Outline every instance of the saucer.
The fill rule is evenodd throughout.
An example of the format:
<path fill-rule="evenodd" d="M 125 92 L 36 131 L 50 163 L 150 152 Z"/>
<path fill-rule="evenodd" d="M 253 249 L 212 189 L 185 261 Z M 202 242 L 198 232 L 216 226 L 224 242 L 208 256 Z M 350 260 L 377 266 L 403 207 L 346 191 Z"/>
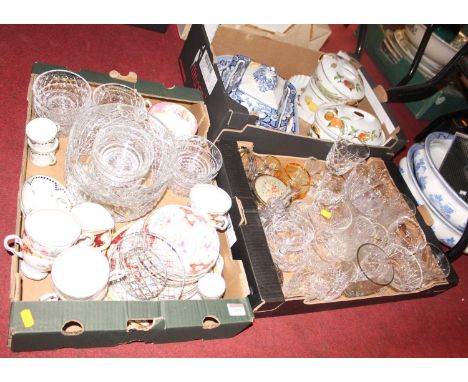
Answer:
<path fill-rule="evenodd" d="M 24 215 L 28 215 L 31 211 L 38 209 L 50 208 L 61 209 L 69 211 L 72 207 L 72 204 L 66 188 L 59 182 L 55 179 L 44 175 L 37 175 L 29 178 L 25 181 L 21 190 L 21 209 Z"/>

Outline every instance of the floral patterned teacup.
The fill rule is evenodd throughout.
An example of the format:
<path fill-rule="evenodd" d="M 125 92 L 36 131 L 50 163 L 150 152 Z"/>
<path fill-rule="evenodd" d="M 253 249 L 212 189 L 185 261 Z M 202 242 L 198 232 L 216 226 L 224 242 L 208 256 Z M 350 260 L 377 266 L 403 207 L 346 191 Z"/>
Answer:
<path fill-rule="evenodd" d="M 229 226 L 229 219 L 227 215 L 232 205 L 231 197 L 222 189 L 216 186 L 207 184 L 198 184 L 191 189 L 190 194 L 190 204 L 194 212 L 206 217 L 210 224 L 211 224 L 218 230 L 223 231 Z"/>

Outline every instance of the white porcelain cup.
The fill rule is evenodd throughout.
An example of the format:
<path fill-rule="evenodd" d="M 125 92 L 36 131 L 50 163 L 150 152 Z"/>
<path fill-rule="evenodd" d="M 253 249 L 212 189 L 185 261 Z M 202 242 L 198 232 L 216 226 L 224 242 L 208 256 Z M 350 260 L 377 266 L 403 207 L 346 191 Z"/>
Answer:
<path fill-rule="evenodd" d="M 56 164 L 57 160 L 56 156 L 55 151 L 48 152 L 44 153 L 38 152 L 33 149 L 30 146 L 29 151 L 29 155 L 34 165 L 41 167 L 51 166 L 55 164 Z"/>
<path fill-rule="evenodd" d="M 208 184 L 198 184 L 191 188 L 189 196 L 191 208 L 197 213 L 207 217 L 209 222 L 217 229 L 221 231 L 225 230 L 229 224 L 229 220 L 227 215 L 232 205 L 232 201 L 229 195 L 222 189 L 216 186 Z"/>
<path fill-rule="evenodd" d="M 93 235 L 94 239 L 92 245 L 102 251 L 106 249 L 110 246 L 115 225 L 114 219 L 113 218 L 109 211 L 99 204 L 88 202 L 84 202 L 73 207 L 71 211 L 72 215 L 76 218 L 80 225 L 83 232 Z"/>
<path fill-rule="evenodd" d="M 47 118 L 37 118 L 30 121 L 26 126 L 26 134 L 29 141 L 34 144 L 46 144 L 53 141 L 57 136 L 58 130 L 58 126 L 51 120 Z"/>
<path fill-rule="evenodd" d="M 72 246 L 61 253 L 57 258 L 52 266 L 51 276 L 55 292 L 44 295 L 40 298 L 41 301 L 62 300 L 85 301 L 97 301 L 102 300 L 106 296 L 109 282 L 123 277 L 122 271 L 110 271 L 109 263 L 106 257 L 96 248 L 85 246 Z"/>
<path fill-rule="evenodd" d="M 218 299 L 222 298 L 225 292 L 226 288 L 226 284 L 224 278 L 218 274 L 212 273 L 208 273 L 199 280 L 197 285 L 199 293 L 202 299 Z"/>
<path fill-rule="evenodd" d="M 43 257 L 50 258 L 54 258 L 66 249 L 78 243 L 88 245 L 92 243 L 94 237 L 88 233 L 82 233 L 81 228 L 79 224 L 70 212 L 64 210 L 54 209 L 40 209 L 33 211 L 27 215 L 24 224 L 24 233 L 22 238 L 16 235 L 10 235 L 6 236 L 3 243 L 6 250 L 22 258 L 22 252 L 24 251 L 38 254 Z M 19 245 L 21 250 L 17 251 L 14 245 Z"/>

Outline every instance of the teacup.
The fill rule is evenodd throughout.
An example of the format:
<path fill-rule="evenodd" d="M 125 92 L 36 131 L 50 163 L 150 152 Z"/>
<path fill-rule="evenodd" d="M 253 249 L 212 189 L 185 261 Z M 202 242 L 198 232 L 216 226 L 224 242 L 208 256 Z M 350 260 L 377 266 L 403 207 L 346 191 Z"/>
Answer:
<path fill-rule="evenodd" d="M 208 221 L 217 229 L 221 231 L 225 230 L 229 224 L 229 219 L 227 215 L 232 205 L 232 201 L 229 195 L 222 189 L 216 186 L 208 184 L 198 184 L 191 188 L 189 196 L 191 208 L 196 212 L 208 218 Z"/>
<path fill-rule="evenodd" d="M 97 301 L 101 300 L 106 296 L 109 282 L 116 280 L 124 276 L 123 272 L 119 270 L 111 272 L 109 263 L 106 257 L 96 248 L 84 246 L 72 246 L 61 253 L 57 258 L 52 266 L 51 276 L 55 291 L 55 293 L 50 293 L 41 297 L 41 301 L 62 300 L 87 301 Z"/>
<path fill-rule="evenodd" d="M 94 240 L 92 246 L 102 251 L 106 249 L 110 246 L 115 224 L 114 220 L 110 212 L 100 205 L 95 203 L 86 202 L 77 205 L 72 208 L 71 212 L 80 225 L 83 232 L 88 233 L 94 237 Z"/>
<path fill-rule="evenodd" d="M 30 147 L 29 150 L 29 155 L 34 165 L 41 167 L 51 166 L 57 163 L 57 159 L 54 151 L 46 152 L 44 153 L 35 151 L 35 150 Z"/>
<path fill-rule="evenodd" d="M 4 242 L 4 246 L 6 250 L 22 259 L 31 269 L 27 269 L 25 273 L 26 277 L 34 279 L 40 279 L 45 277 L 44 273 L 50 271 L 51 264 L 58 255 L 66 249 L 78 243 L 88 245 L 94 240 L 94 236 L 88 233 L 82 233 L 80 226 L 71 213 L 67 211 L 56 209 L 39 209 L 31 212 L 25 219 L 23 238 L 13 234 L 5 237 Z M 15 245 L 21 246 L 19 251 L 15 250 Z"/>
<path fill-rule="evenodd" d="M 26 134 L 28 138 L 28 142 L 34 145 L 45 145 L 49 144 L 52 148 L 53 143 L 56 138 L 58 132 L 58 128 L 56 124 L 51 120 L 47 118 L 37 118 L 30 121 L 26 126 Z"/>

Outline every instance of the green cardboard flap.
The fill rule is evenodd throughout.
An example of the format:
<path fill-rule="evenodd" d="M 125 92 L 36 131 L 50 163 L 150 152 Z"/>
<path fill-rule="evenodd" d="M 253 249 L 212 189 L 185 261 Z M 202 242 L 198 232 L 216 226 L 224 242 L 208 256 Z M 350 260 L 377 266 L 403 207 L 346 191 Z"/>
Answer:
<path fill-rule="evenodd" d="M 75 73 L 80 75 L 88 81 L 92 83 L 97 83 L 101 84 L 106 83 L 118 83 L 129 86 L 136 89 L 142 94 L 153 95 L 163 98 L 172 99 L 183 99 L 188 101 L 197 102 L 204 101 L 199 90 L 191 88 L 181 87 L 175 86 L 171 88 L 166 88 L 163 84 L 144 80 L 139 80 L 135 83 L 131 83 L 110 77 L 109 74 L 86 70 L 81 70 Z M 36 74 L 40 74 L 50 70 L 58 70 L 56 69 L 69 70 L 64 66 L 60 66 L 39 62 L 35 62 L 32 67 L 32 73 Z"/>

